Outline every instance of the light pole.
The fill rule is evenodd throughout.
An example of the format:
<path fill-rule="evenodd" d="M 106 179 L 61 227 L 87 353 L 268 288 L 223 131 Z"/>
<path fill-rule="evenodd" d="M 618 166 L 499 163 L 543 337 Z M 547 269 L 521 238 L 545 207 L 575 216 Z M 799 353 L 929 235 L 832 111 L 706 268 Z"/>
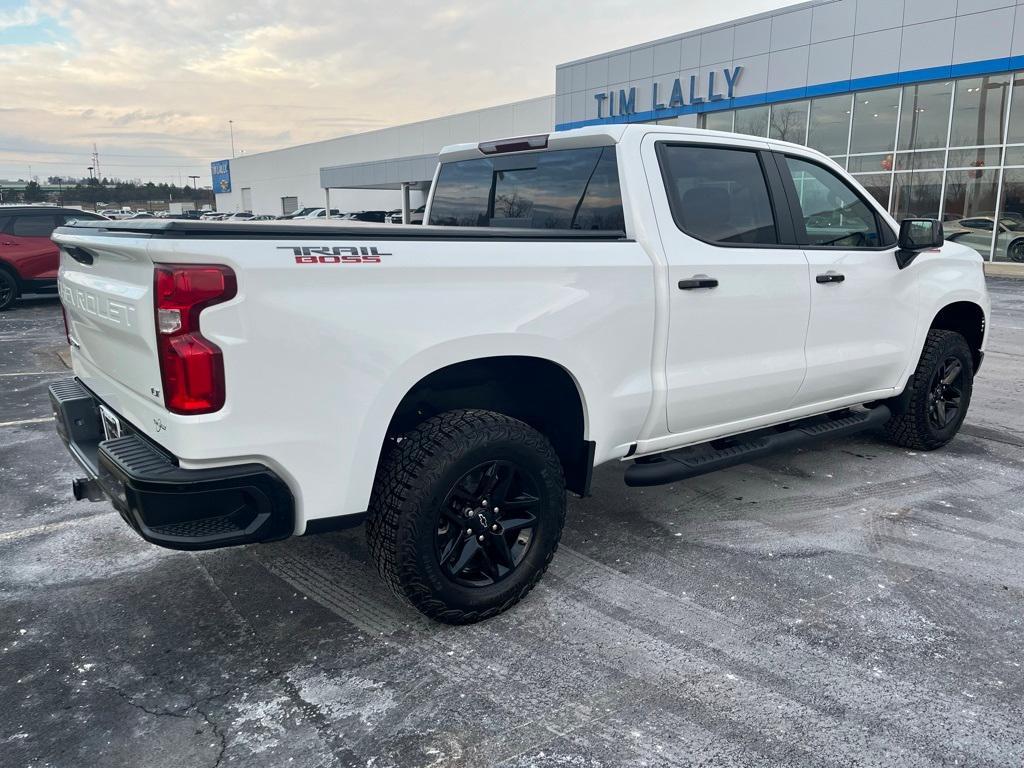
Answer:
<path fill-rule="evenodd" d="M 189 177 L 193 182 L 193 197 L 194 209 L 198 210 L 198 198 L 197 181 L 200 176 L 196 175 L 189 175 Z"/>
<path fill-rule="evenodd" d="M 63 208 L 64 202 L 63 193 L 62 180 L 60 176 L 56 177 L 56 181 L 58 185 L 59 191 L 59 203 Z"/>
<path fill-rule="evenodd" d="M 229 120 L 229 127 L 231 146 L 231 154 L 233 159 L 235 156 L 235 150 L 233 134 L 233 120 Z"/>

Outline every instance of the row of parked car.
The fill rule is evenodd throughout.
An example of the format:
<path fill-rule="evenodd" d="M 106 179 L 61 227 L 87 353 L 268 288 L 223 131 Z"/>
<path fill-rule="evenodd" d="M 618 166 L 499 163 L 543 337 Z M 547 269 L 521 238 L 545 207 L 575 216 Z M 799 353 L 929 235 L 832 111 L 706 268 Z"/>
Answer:
<path fill-rule="evenodd" d="M 56 291 L 60 251 L 50 238 L 54 229 L 74 220 L 106 221 L 111 219 L 126 220 L 169 218 L 236 221 L 272 220 L 276 218 L 289 220 L 325 218 L 325 208 L 307 207 L 282 217 L 255 215 L 250 212 L 224 213 L 189 211 L 179 214 L 163 212 L 157 214 L 123 208 L 104 208 L 96 212 L 45 204 L 33 205 L 0 206 L 0 311 L 7 309 L 24 293 L 52 293 Z M 401 223 L 401 211 L 364 211 L 344 213 L 332 208 L 331 221 L 358 221 L 382 223 Z M 412 211 L 412 223 L 423 223 L 424 207 Z"/>
<path fill-rule="evenodd" d="M 229 221 L 289 220 L 290 221 L 327 218 L 326 207 L 304 207 L 285 215 L 279 216 L 257 215 L 249 211 L 230 213 L 207 212 L 201 215 L 201 220 Z M 332 208 L 329 215 L 332 220 L 398 224 L 402 223 L 402 210 L 398 209 L 389 211 L 379 210 L 370 210 L 347 212 Z M 410 224 L 423 224 L 424 205 L 410 212 Z"/>

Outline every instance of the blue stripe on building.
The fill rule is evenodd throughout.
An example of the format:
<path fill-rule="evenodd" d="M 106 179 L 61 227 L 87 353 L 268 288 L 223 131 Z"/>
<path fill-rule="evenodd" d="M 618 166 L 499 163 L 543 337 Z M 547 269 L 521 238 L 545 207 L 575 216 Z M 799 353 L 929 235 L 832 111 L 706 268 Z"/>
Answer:
<path fill-rule="evenodd" d="M 1012 72 L 1024 68 L 1024 55 L 1001 58 L 866 77 L 740 97 L 713 102 L 641 112 L 604 118 L 597 118 L 558 124 L 554 128 L 558 131 L 597 125 L 651 122 L 685 115 L 698 114 L 793 101 L 808 98 L 872 90 L 895 86 L 909 85 L 933 81 Z"/>

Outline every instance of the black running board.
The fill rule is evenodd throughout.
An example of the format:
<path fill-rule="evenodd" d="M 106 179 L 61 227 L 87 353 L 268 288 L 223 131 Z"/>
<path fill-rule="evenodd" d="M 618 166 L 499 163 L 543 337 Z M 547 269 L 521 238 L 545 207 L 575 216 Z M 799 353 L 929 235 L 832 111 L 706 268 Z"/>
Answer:
<path fill-rule="evenodd" d="M 841 437 L 880 427 L 891 418 L 890 410 L 882 404 L 869 410 L 842 410 L 728 438 L 720 439 L 637 460 L 625 472 L 625 483 L 632 487 L 652 486 L 675 482 L 751 461 L 776 452 L 797 447 L 819 439 Z"/>

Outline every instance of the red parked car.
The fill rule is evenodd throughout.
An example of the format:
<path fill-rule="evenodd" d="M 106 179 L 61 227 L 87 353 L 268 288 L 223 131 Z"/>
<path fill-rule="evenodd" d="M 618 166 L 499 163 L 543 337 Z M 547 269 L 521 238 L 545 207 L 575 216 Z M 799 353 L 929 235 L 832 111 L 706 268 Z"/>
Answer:
<path fill-rule="evenodd" d="M 91 212 L 53 206 L 2 206 L 0 210 L 0 311 L 8 309 L 22 293 L 47 293 L 55 291 L 59 261 L 59 250 L 50 238 L 53 230 L 71 220 L 93 219 L 106 220 L 103 216 Z"/>

